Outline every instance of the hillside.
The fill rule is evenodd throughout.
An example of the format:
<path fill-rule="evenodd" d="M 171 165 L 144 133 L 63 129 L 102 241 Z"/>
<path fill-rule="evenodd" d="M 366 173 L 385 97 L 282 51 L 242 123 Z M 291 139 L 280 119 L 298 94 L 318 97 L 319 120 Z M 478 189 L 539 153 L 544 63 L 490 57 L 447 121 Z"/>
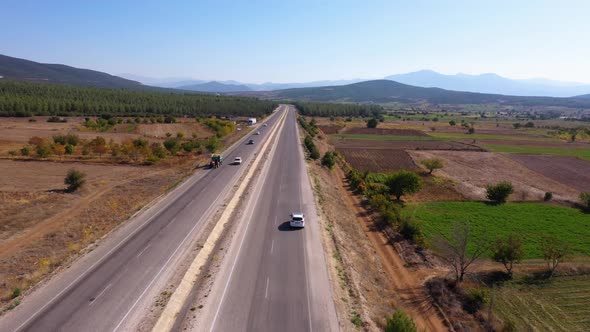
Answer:
<path fill-rule="evenodd" d="M 202 92 L 217 93 L 238 92 L 251 91 L 249 87 L 239 84 L 233 84 L 223 83 L 212 81 L 211 82 L 195 84 L 180 86 L 176 88 L 180 89 L 194 91 Z"/>
<path fill-rule="evenodd" d="M 16 80 L 73 85 L 116 88 L 141 89 L 144 87 L 141 83 L 134 81 L 125 79 L 105 73 L 97 71 L 77 68 L 60 64 L 48 64 L 40 63 L 23 59 L 0 55 L 0 72 L 1 80 Z"/>
<path fill-rule="evenodd" d="M 437 72 L 429 70 L 422 70 L 410 73 L 391 75 L 384 78 L 386 79 L 410 85 L 422 87 L 436 87 L 449 90 L 521 96 L 538 96 L 569 97 L 583 94 L 590 93 L 590 85 L 586 84 L 539 79 L 518 80 L 507 78 L 491 73 L 476 75 L 463 74 L 449 75 L 441 74 Z"/>
<path fill-rule="evenodd" d="M 582 98 L 527 97 L 511 96 L 454 91 L 437 88 L 425 88 L 408 85 L 388 80 L 373 80 L 341 86 L 333 86 L 313 88 L 303 88 L 280 90 L 266 93 L 266 97 L 304 101 L 335 102 L 382 103 L 395 102 L 411 104 L 416 103 L 445 104 L 486 104 L 493 103 L 532 106 L 538 105 L 549 106 L 582 107 L 590 107 L 590 101 Z"/>

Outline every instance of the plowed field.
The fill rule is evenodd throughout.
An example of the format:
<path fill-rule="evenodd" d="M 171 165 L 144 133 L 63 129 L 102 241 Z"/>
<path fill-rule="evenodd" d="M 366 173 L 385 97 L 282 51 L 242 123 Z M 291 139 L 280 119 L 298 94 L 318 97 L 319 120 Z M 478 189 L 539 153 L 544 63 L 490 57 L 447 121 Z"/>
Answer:
<path fill-rule="evenodd" d="M 581 191 L 586 191 L 590 190 L 590 162 L 572 157 L 564 157 L 558 156 L 513 154 L 508 156 L 530 169 L 547 177 Z"/>
<path fill-rule="evenodd" d="M 389 135 L 410 136 L 429 136 L 423 132 L 418 130 L 404 129 L 398 129 L 376 128 L 369 128 L 355 127 L 353 128 L 347 128 L 343 130 L 344 133 L 349 134 L 375 135 Z"/>
<path fill-rule="evenodd" d="M 342 154 L 349 164 L 360 171 L 381 172 L 391 172 L 403 169 L 408 170 L 417 170 L 418 168 L 406 151 L 393 149 L 370 149 L 348 148 L 338 148 L 337 151 Z"/>

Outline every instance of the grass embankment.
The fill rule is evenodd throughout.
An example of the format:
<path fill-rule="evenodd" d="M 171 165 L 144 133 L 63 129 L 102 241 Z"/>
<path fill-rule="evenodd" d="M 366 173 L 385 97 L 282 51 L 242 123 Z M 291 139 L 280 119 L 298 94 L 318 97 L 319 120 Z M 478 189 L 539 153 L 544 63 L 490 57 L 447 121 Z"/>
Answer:
<path fill-rule="evenodd" d="M 590 149 L 574 148 L 541 147 L 529 146 L 515 146 L 505 145 L 485 144 L 484 147 L 493 152 L 504 152 L 508 153 L 529 154 L 540 154 L 551 155 L 568 156 L 577 157 L 586 160 L 590 160 Z"/>
<path fill-rule="evenodd" d="M 544 282 L 536 284 L 529 284 L 516 281 L 508 283 L 495 292 L 495 313 L 504 320 L 509 320 L 515 323 L 516 331 L 536 330 L 541 331 L 590 331 L 590 294 L 590 275 L 571 277 L 556 277 L 550 282 Z"/>
<path fill-rule="evenodd" d="M 590 255 L 590 214 L 586 214 L 576 209 L 539 203 L 508 203 L 500 205 L 491 205 L 480 202 L 435 202 L 412 205 L 415 209 L 415 216 L 421 221 L 420 225 L 427 239 L 431 240 L 438 234 L 449 235 L 454 221 L 467 221 L 475 237 L 480 238 L 486 236 L 489 240 L 493 240 L 497 237 L 505 237 L 512 233 L 522 236 L 524 242 L 525 258 L 542 258 L 542 254 L 540 244 L 544 236 L 554 236 L 569 243 L 575 256 Z"/>

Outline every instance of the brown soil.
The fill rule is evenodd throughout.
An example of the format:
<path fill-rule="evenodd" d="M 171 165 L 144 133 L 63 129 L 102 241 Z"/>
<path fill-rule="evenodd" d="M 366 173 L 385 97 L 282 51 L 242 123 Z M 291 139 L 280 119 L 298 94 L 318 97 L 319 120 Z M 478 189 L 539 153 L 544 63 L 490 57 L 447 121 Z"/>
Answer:
<path fill-rule="evenodd" d="M 422 131 L 407 129 L 393 129 L 381 128 L 351 127 L 343 130 L 343 133 L 348 134 L 357 134 L 380 135 L 387 135 L 408 136 L 429 136 Z"/>
<path fill-rule="evenodd" d="M 318 126 L 318 127 L 325 135 L 329 135 L 338 133 L 344 126 L 334 125 L 327 125 L 323 126 Z"/>
<path fill-rule="evenodd" d="M 337 148 L 349 148 L 372 149 L 391 149 L 414 150 L 447 150 L 470 151 L 484 151 L 483 149 L 475 145 L 452 141 L 432 140 L 417 141 L 395 140 L 367 140 L 359 139 L 337 138 L 331 138 L 329 142 Z"/>
<path fill-rule="evenodd" d="M 520 146 L 543 147 L 555 148 L 572 149 L 590 149 L 590 144 L 586 142 L 574 142 L 574 143 L 562 141 L 543 141 L 521 140 L 505 140 L 479 139 L 475 141 L 479 144 L 503 145 L 514 146 Z"/>
<path fill-rule="evenodd" d="M 353 167 L 360 171 L 381 172 L 391 172 L 403 169 L 408 170 L 418 170 L 417 166 L 407 152 L 403 150 L 385 149 L 370 149 L 348 148 L 337 148 L 338 152 L 343 155 L 347 162 Z"/>
<path fill-rule="evenodd" d="M 549 178 L 571 187 L 580 191 L 586 191 L 590 190 L 590 162 L 572 157 L 540 155 L 509 154 L 510 158 L 517 161 L 526 167 Z"/>
<path fill-rule="evenodd" d="M 457 183 L 456 187 L 466 198 L 474 200 L 485 200 L 485 186 L 502 181 L 511 181 L 515 190 L 509 199 L 515 201 L 531 200 L 535 201 L 543 199 L 545 192 L 550 191 L 554 193 L 554 200 L 577 201 L 579 193 L 574 189 L 531 170 L 502 154 L 485 152 L 449 151 L 411 151 L 410 154 L 418 164 L 423 159 L 436 157 L 442 159 L 444 163 L 444 168 L 436 171 L 439 176 L 446 177 Z"/>

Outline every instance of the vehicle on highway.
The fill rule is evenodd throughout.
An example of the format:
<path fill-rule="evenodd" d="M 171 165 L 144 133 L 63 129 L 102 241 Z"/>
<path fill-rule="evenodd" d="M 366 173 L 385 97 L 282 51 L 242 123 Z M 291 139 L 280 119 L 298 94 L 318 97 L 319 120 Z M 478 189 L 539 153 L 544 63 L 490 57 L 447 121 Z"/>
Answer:
<path fill-rule="evenodd" d="M 209 165 L 210 168 L 217 168 L 221 166 L 223 161 L 223 157 L 219 154 L 213 154 Z"/>
<path fill-rule="evenodd" d="M 303 213 L 292 213 L 291 216 L 290 227 L 301 228 L 305 227 L 305 222 Z"/>
<path fill-rule="evenodd" d="M 234 162 L 235 165 L 241 165 L 242 163 L 242 158 L 240 157 L 235 157 Z"/>
<path fill-rule="evenodd" d="M 267 127 L 269 125 L 266 123 L 262 126 Z"/>
<path fill-rule="evenodd" d="M 256 135 L 260 135 L 260 131 L 258 131 L 254 134 Z"/>
<path fill-rule="evenodd" d="M 248 142 L 248 144 L 254 144 L 254 140 L 252 139 L 251 138 Z"/>

